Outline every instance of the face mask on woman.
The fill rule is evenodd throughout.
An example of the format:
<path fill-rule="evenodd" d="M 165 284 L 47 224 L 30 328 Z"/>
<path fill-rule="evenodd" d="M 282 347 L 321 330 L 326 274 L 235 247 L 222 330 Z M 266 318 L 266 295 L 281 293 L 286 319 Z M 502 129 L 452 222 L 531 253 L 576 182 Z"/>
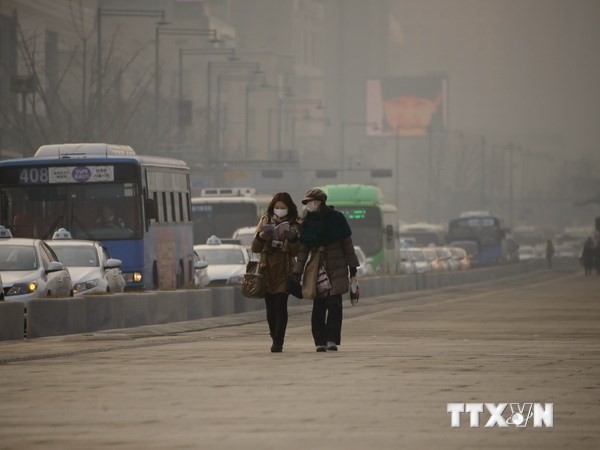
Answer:
<path fill-rule="evenodd" d="M 286 209 L 274 209 L 274 213 L 277 217 L 282 218 L 286 216 L 288 212 L 288 210 Z"/>
<path fill-rule="evenodd" d="M 307 202 L 306 207 L 309 212 L 314 212 L 318 210 L 319 202 L 314 200 L 313 201 Z"/>

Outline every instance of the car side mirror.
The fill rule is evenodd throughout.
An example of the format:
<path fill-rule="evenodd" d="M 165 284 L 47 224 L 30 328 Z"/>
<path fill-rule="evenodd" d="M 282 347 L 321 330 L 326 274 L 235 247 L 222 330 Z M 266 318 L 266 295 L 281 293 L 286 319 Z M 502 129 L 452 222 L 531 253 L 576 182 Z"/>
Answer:
<path fill-rule="evenodd" d="M 194 265 L 194 269 L 198 270 L 202 269 L 206 269 L 208 267 L 208 263 L 206 261 L 202 260 L 201 261 L 197 261 Z"/>
<path fill-rule="evenodd" d="M 158 209 L 156 200 L 151 198 L 145 198 L 144 201 L 144 206 L 146 218 L 148 220 L 155 219 L 153 220 L 158 220 Z"/>
<path fill-rule="evenodd" d="M 57 272 L 58 271 L 64 270 L 64 267 L 63 263 L 56 261 L 52 261 L 54 262 L 50 262 L 46 270 L 45 269 L 45 273 Z"/>
<path fill-rule="evenodd" d="M 105 265 L 105 268 L 108 269 L 112 269 L 121 267 L 122 263 L 123 262 L 119 259 L 112 258 L 108 259 Z"/>

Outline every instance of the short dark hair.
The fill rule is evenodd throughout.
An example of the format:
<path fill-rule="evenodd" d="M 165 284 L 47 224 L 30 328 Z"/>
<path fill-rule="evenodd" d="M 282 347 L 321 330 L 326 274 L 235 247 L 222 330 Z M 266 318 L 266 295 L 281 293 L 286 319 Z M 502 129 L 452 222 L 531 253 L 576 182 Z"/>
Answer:
<path fill-rule="evenodd" d="M 275 204 L 279 201 L 285 203 L 288 209 L 288 213 L 287 216 L 289 220 L 298 221 L 298 212 L 297 208 L 292 199 L 289 193 L 285 192 L 279 192 L 274 195 L 271 201 L 266 210 L 266 214 L 270 216 L 274 214 L 274 208 Z"/>

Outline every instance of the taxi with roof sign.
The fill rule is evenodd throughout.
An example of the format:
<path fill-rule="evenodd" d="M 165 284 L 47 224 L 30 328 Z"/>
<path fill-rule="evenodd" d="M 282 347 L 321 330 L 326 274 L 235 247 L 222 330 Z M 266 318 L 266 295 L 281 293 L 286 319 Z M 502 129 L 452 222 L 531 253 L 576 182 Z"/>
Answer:
<path fill-rule="evenodd" d="M 120 269 L 122 263 L 120 259 L 111 258 L 106 249 L 98 241 L 78 240 L 71 239 L 71 235 L 66 229 L 62 228 L 54 233 L 52 240 L 45 241 L 54 251 L 61 262 L 67 266 L 72 278 L 74 296 L 82 296 L 87 294 L 108 293 L 122 293 L 125 288 L 125 280 Z"/>
<path fill-rule="evenodd" d="M 213 235 L 207 239 L 207 244 L 194 245 L 194 249 L 201 261 L 205 261 L 208 263 L 207 272 L 210 282 L 208 286 L 223 286 L 228 285 L 241 284 L 244 275 L 246 270 L 246 266 L 249 261 L 248 253 L 243 245 L 235 244 L 225 244 L 217 237 Z"/>
<path fill-rule="evenodd" d="M 19 302 L 26 303 L 29 299 L 48 297 L 68 297 L 73 295 L 71 278 L 70 273 L 51 248 L 43 240 L 24 238 L 14 238 L 9 230 L 0 225 L 0 274 L 3 284 L 3 292 L 5 301 Z"/>

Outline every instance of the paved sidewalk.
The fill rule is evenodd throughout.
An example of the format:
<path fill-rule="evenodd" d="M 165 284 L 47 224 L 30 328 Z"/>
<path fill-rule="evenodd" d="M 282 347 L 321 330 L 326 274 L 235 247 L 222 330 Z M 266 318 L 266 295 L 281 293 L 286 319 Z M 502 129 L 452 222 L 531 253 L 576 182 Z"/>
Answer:
<path fill-rule="evenodd" d="M 310 338 L 310 306 L 293 307 L 283 354 L 270 354 L 266 324 L 259 313 L 219 318 L 142 330 L 124 330 L 94 334 L 0 343 L 0 427 L 0 448 L 114 448 L 299 449 L 371 449 L 600 448 L 600 278 L 557 272 L 539 272 L 522 278 L 363 300 L 355 309 L 346 304 L 342 346 L 339 352 L 316 353 Z M 446 403 L 554 402 L 554 428 L 469 428 L 467 415 L 463 417 L 461 429 L 451 429 Z"/>

